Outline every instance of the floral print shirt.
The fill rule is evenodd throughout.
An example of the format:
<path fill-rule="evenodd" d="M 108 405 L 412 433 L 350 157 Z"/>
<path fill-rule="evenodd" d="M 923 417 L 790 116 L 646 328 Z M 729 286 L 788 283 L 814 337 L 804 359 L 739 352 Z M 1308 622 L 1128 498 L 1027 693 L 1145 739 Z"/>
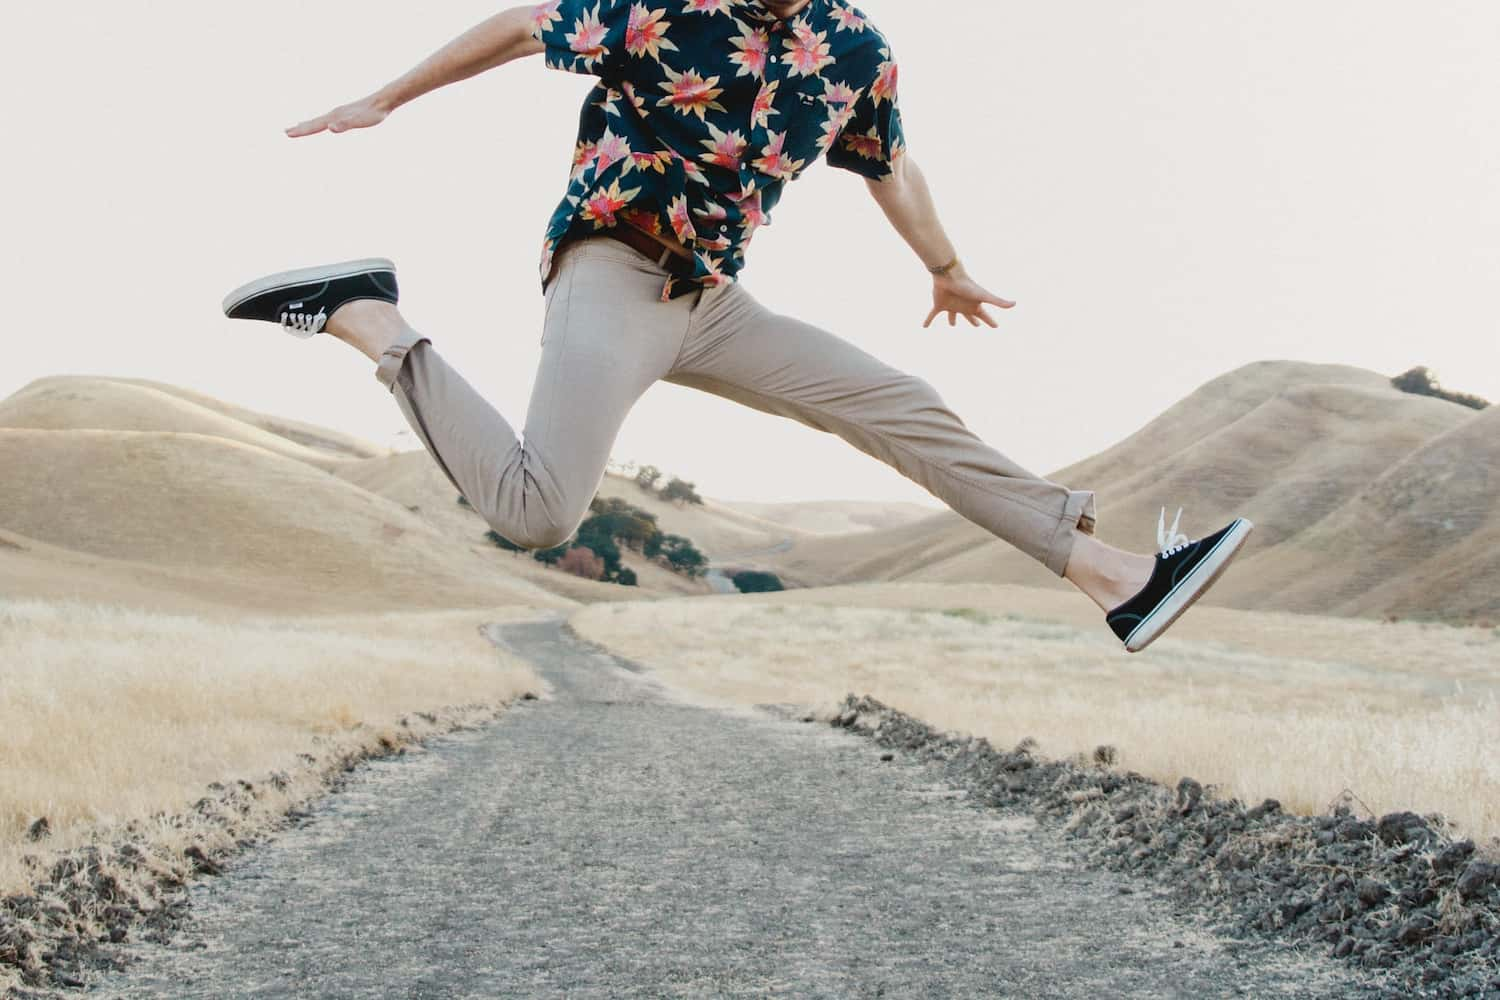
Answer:
<path fill-rule="evenodd" d="M 898 71 L 885 38 L 862 13 L 842 0 L 813 0 L 790 18 L 779 18 L 758 0 L 548 0 L 533 9 L 534 36 L 543 43 L 548 66 L 600 78 L 583 106 L 569 187 L 547 230 L 540 267 L 545 286 L 555 253 L 566 240 L 629 222 L 659 234 L 671 233 L 695 255 L 692 278 L 667 280 L 662 300 L 735 280 L 753 231 L 767 223 L 785 185 L 823 155 L 831 165 L 877 179 L 887 176 L 905 146 L 896 92 Z"/>

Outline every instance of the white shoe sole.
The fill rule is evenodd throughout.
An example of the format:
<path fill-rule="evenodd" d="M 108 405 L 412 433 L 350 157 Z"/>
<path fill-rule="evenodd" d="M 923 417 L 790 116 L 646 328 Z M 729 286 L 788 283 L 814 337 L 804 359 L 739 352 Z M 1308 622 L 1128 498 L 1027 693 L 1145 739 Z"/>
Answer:
<path fill-rule="evenodd" d="M 241 286 L 228 294 L 223 301 L 223 311 L 227 315 L 247 300 L 279 288 L 346 277 L 369 271 L 395 271 L 395 266 L 390 260 L 382 258 L 364 259 L 279 272 L 260 278 Z"/>
<path fill-rule="evenodd" d="M 1152 614 L 1139 623 L 1125 640 L 1125 649 L 1132 653 L 1143 650 L 1162 634 L 1196 601 L 1214 584 L 1243 546 L 1254 527 L 1253 523 L 1240 517 L 1231 526 L 1225 536 L 1216 543 L 1214 549 L 1178 583 Z"/>

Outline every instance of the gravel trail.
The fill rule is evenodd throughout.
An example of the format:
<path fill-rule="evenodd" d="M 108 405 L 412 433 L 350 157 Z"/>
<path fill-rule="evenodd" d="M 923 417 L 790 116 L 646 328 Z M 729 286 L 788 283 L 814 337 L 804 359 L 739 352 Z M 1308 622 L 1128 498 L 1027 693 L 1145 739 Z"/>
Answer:
<path fill-rule="evenodd" d="M 1217 938 L 1171 908 L 1144 882 L 1080 867 L 1060 843 L 1025 817 L 972 807 L 915 760 L 882 761 L 879 748 L 846 732 L 765 713 L 732 713 L 677 701 L 640 670 L 576 638 L 558 617 L 504 627 L 496 637 L 535 665 L 552 689 L 548 698 L 518 705 L 496 724 L 432 744 L 428 753 L 372 763 L 303 822 L 194 888 L 192 919 L 170 946 L 129 945 L 130 969 L 92 986 L 94 996 L 408 998 L 764 996 L 867 997 L 1335 997 L 1347 993 L 1349 972 L 1322 957 Z"/>

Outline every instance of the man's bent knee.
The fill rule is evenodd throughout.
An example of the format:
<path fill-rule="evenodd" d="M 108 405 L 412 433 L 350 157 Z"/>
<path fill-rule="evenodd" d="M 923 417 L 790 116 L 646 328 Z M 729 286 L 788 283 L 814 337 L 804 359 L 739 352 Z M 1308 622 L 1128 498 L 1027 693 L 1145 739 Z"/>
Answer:
<path fill-rule="evenodd" d="M 537 551 L 555 548 L 568 540 L 573 534 L 573 530 L 561 528 L 555 525 L 549 525 L 535 529 L 530 529 L 493 520 L 489 522 L 493 530 L 512 544 L 524 550 Z"/>

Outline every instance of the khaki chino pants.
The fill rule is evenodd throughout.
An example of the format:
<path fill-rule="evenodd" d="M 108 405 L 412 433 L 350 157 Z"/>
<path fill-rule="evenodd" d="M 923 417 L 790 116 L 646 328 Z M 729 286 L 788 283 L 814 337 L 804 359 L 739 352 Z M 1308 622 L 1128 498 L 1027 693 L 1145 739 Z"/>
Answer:
<path fill-rule="evenodd" d="M 701 389 L 842 437 L 856 448 L 894 467 L 959 513 L 1063 575 L 1077 532 L 1093 532 L 1094 494 L 1071 490 L 1028 473 L 981 440 L 949 409 L 929 382 L 893 368 L 835 335 L 764 308 L 738 282 L 660 302 L 667 271 L 662 264 L 615 240 L 598 237 L 569 242 L 558 255 L 547 289 L 542 352 L 522 436 L 435 351 L 428 337 L 410 330 L 387 350 L 376 371 L 422 442 L 456 488 L 500 535 L 526 549 L 551 548 L 566 541 L 585 517 L 600 485 L 618 431 L 634 403 L 658 380 Z"/>

